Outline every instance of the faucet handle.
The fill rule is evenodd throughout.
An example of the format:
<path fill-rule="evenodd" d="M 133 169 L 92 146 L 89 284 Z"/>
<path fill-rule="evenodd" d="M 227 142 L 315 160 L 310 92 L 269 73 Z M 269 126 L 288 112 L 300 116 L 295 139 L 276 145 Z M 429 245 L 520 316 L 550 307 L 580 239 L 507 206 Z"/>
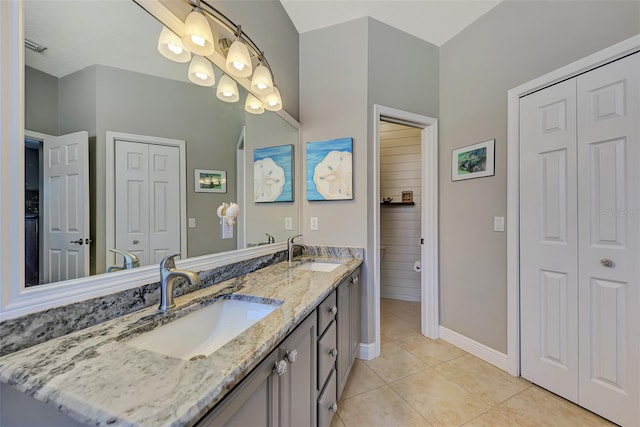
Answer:
<path fill-rule="evenodd" d="M 130 252 L 116 249 L 108 249 L 113 253 L 122 255 L 124 257 L 124 261 L 123 268 L 128 269 L 138 267 L 140 266 L 140 262 L 138 257 L 134 254 Z"/>
<path fill-rule="evenodd" d="M 176 257 L 180 257 L 182 253 L 178 253 L 171 255 L 167 256 L 161 260 L 160 264 L 160 268 L 163 269 L 172 269 L 176 267 L 174 258 Z"/>
<path fill-rule="evenodd" d="M 288 241 L 287 239 L 289 245 L 293 244 L 295 239 L 299 237 L 302 237 L 302 234 L 300 234 L 298 235 L 292 236 L 288 238 Z"/>

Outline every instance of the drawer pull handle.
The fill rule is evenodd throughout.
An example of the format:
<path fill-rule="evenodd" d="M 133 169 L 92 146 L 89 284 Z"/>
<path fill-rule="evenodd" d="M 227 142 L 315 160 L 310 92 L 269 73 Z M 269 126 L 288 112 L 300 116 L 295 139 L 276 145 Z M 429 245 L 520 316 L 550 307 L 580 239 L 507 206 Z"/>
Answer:
<path fill-rule="evenodd" d="M 353 284 L 357 284 L 359 280 L 359 277 L 357 276 L 352 278 L 352 282 Z"/>
<path fill-rule="evenodd" d="M 293 350 L 288 351 L 285 356 L 285 359 L 291 364 L 295 363 L 295 362 L 297 358 L 297 354 L 298 354 L 297 350 L 293 349 Z"/>
<path fill-rule="evenodd" d="M 334 402 L 334 403 L 329 406 L 329 410 L 334 413 L 336 413 L 338 409 L 338 407 L 337 403 Z"/>
<path fill-rule="evenodd" d="M 332 357 L 336 358 L 338 354 L 338 350 L 336 348 L 332 348 L 329 352 L 329 353 Z"/>
<path fill-rule="evenodd" d="M 336 315 L 338 311 L 337 305 L 336 307 L 335 305 L 333 306 L 329 309 L 329 311 L 332 315 Z"/>
<path fill-rule="evenodd" d="M 284 360 L 280 360 L 275 362 L 275 366 L 274 369 L 277 375 L 280 376 L 284 375 L 287 371 L 287 362 Z"/>

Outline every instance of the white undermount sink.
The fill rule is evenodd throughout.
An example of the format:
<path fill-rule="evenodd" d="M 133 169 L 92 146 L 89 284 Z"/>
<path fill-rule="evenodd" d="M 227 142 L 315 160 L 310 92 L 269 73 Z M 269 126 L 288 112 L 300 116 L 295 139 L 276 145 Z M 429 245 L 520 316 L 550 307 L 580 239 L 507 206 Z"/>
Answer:
<path fill-rule="evenodd" d="M 310 261 L 312 262 L 306 262 L 294 268 L 300 270 L 314 271 L 321 272 L 329 272 L 333 271 L 341 265 L 340 263 L 320 262 L 316 262 Z"/>
<path fill-rule="evenodd" d="M 207 357 L 276 309 L 283 302 L 261 303 L 238 299 L 231 299 L 225 298 L 203 307 L 148 332 L 144 332 L 128 341 L 124 344 L 140 349 L 148 350 L 168 356 L 188 360 L 194 360 Z"/>

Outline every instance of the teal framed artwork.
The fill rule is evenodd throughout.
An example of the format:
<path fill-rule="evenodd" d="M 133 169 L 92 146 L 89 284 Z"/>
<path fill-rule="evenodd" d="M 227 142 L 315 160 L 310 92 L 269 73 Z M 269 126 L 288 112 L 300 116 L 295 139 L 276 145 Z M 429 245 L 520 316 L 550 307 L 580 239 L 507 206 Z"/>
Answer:
<path fill-rule="evenodd" d="M 306 186 L 307 200 L 311 201 L 334 200 L 353 200 L 352 162 L 353 138 L 341 138 L 331 140 L 306 143 Z"/>

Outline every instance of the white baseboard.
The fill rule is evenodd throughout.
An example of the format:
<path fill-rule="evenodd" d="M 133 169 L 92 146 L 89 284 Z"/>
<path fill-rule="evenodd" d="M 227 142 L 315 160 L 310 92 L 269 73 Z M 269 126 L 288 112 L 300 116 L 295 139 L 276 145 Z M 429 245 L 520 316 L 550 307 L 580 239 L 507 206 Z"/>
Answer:
<path fill-rule="evenodd" d="M 479 358 L 484 361 L 493 365 L 509 373 L 509 364 L 508 355 L 498 351 L 458 333 L 441 326 L 439 326 L 440 338 L 449 343 Z"/>
<path fill-rule="evenodd" d="M 373 343 L 366 344 L 364 343 L 360 343 L 359 345 L 359 349 L 358 358 L 364 360 L 371 360 L 377 357 L 375 353 L 375 344 Z"/>

